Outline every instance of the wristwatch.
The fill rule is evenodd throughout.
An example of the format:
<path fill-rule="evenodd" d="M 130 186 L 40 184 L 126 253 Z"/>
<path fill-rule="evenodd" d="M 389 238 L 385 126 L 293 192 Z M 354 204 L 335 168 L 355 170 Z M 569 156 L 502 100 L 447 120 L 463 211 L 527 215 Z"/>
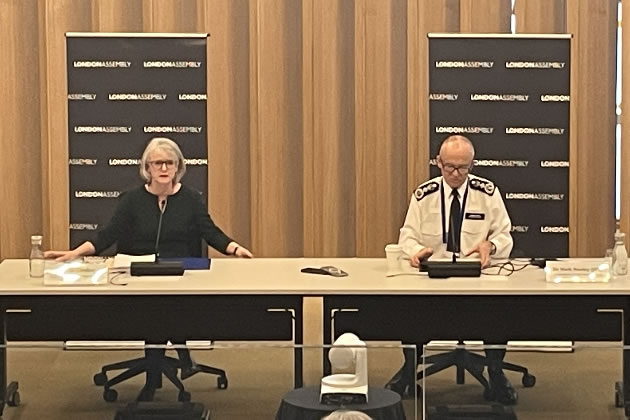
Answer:
<path fill-rule="evenodd" d="M 495 255 L 497 250 L 496 245 L 492 242 L 490 241 L 492 249 L 491 247 L 491 250 L 490 255 Z"/>

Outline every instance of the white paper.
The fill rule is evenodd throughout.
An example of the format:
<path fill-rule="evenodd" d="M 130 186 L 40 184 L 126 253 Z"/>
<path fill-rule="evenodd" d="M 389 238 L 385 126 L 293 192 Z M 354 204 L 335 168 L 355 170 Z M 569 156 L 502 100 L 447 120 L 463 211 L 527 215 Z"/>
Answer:
<path fill-rule="evenodd" d="M 390 270 L 389 268 L 386 274 L 386 277 L 390 277 L 407 275 L 416 276 L 428 276 L 428 272 L 422 272 L 417 268 L 412 267 L 407 259 L 403 259 L 400 263 L 400 267 L 398 269 Z"/>
<path fill-rule="evenodd" d="M 112 265 L 111 269 L 129 269 L 132 262 L 155 262 L 155 254 L 141 255 L 115 254 L 113 265 Z"/>

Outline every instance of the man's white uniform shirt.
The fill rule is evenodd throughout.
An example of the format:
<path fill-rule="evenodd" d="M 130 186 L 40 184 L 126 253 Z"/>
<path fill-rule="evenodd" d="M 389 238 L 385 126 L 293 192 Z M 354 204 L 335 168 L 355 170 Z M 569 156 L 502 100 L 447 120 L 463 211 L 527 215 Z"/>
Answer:
<path fill-rule="evenodd" d="M 492 258 L 508 258 L 513 245 L 511 234 L 511 222 L 498 188 L 491 181 L 470 174 L 463 185 L 458 188 L 462 217 L 460 243 L 461 257 L 475 248 L 481 241 L 489 240 L 496 246 L 496 252 Z M 449 225 L 449 215 L 452 198 L 452 188 L 439 176 L 420 185 L 412 196 L 404 224 L 400 231 L 399 242 L 405 254 L 411 258 L 426 246 L 432 248 L 434 257 L 449 257 L 453 254 L 446 250 Z"/>

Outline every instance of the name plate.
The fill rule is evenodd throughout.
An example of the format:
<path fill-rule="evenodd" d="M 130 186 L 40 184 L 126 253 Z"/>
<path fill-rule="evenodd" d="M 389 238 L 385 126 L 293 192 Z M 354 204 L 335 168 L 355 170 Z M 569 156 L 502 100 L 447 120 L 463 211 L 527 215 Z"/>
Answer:
<path fill-rule="evenodd" d="M 605 283 L 610 281 L 611 277 L 611 272 L 608 262 L 602 259 L 594 259 L 590 260 L 578 260 L 556 261 L 548 261 L 545 268 L 546 278 L 546 282 L 559 283 Z"/>

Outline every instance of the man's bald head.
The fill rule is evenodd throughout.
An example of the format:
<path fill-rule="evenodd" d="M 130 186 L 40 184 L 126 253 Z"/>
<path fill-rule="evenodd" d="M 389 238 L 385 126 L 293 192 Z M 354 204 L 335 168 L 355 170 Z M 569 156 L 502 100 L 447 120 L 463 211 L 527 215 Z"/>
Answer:
<path fill-rule="evenodd" d="M 475 153 L 474 147 L 469 139 L 463 136 L 457 135 L 453 135 L 444 140 L 440 148 L 440 153 L 436 159 L 444 180 L 453 188 L 457 188 L 463 184 L 467 178 L 469 172 L 472 167 Z"/>
<path fill-rule="evenodd" d="M 445 154 L 445 153 L 458 151 L 460 152 L 465 151 L 461 149 L 467 149 L 470 154 L 470 160 L 473 161 L 475 153 L 474 147 L 472 143 L 467 137 L 459 135 L 453 135 L 446 138 L 442 143 L 440 149 L 439 155 L 441 156 Z"/>

